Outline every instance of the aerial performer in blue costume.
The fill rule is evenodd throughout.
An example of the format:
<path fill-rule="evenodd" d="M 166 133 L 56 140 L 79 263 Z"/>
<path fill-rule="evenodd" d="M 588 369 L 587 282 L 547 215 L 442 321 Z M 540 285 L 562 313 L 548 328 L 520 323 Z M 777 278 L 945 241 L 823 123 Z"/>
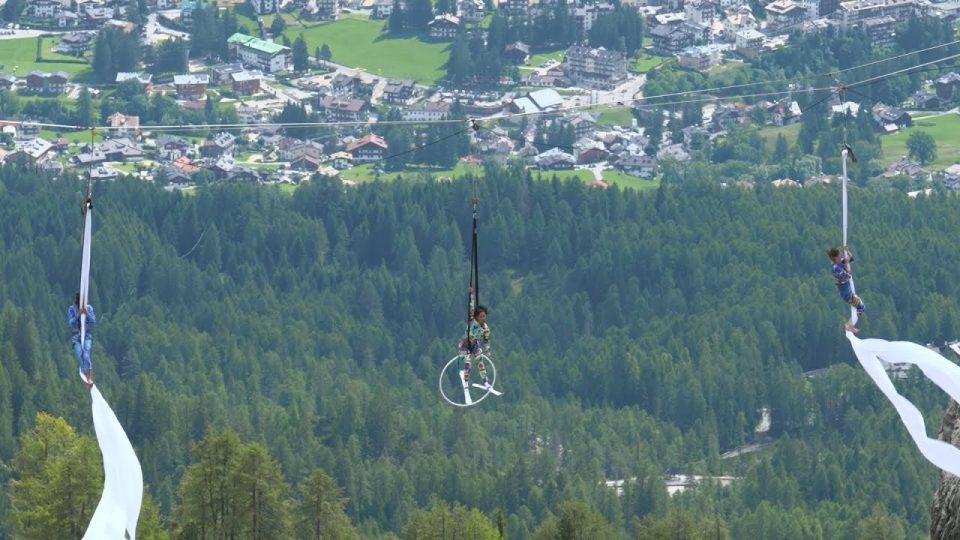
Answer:
<path fill-rule="evenodd" d="M 843 246 L 842 250 L 836 247 L 828 248 L 827 253 L 832 263 L 832 272 L 835 279 L 838 292 L 845 302 L 856 308 L 857 317 L 865 315 L 865 306 L 862 300 L 855 292 L 852 285 L 852 272 L 850 264 L 854 259 L 847 246 Z M 847 330 L 856 333 L 859 331 L 855 326 L 853 319 L 847 321 L 845 326 Z"/>
<path fill-rule="evenodd" d="M 960 402 L 960 366 L 949 361 L 936 352 L 920 344 L 902 341 L 889 341 L 877 338 L 861 339 L 856 336 L 858 317 L 864 313 L 864 303 L 857 294 L 850 266 L 852 257 L 847 249 L 848 225 L 847 160 L 853 158 L 849 148 L 845 143 L 841 149 L 842 178 L 842 249 L 834 248 L 827 251 L 833 263 L 833 271 L 837 281 L 838 291 L 849 305 L 850 318 L 846 325 L 846 335 L 861 366 L 894 407 L 918 449 L 926 459 L 944 471 L 960 477 L 960 449 L 945 441 L 929 438 L 924 421 L 924 416 L 918 408 L 897 390 L 886 371 L 885 366 L 900 364 L 915 365 L 928 378 L 955 400 Z"/>
<path fill-rule="evenodd" d="M 74 304 L 70 305 L 67 310 L 67 322 L 71 329 L 72 334 L 71 341 L 73 352 L 77 359 L 80 370 L 86 378 L 85 384 L 88 390 L 93 386 L 92 365 L 90 356 L 93 340 L 92 327 L 96 322 L 96 316 L 92 305 L 87 304 L 81 308 L 80 303 L 80 293 L 76 292 Z M 85 326 L 85 334 L 81 344 L 81 319 Z"/>

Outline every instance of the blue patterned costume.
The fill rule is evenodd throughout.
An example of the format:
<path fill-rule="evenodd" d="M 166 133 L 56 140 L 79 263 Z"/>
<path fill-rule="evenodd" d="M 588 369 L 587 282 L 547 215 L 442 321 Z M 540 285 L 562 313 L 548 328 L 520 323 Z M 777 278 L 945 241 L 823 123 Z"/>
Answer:
<path fill-rule="evenodd" d="M 81 346 L 80 339 L 80 315 L 78 305 L 70 305 L 67 311 L 67 322 L 71 329 L 72 334 L 71 339 L 72 348 L 82 371 L 86 372 L 92 369 L 92 364 L 90 356 L 92 345 L 92 328 L 96 321 L 94 309 L 88 304 L 86 308 L 85 320 L 86 326 L 83 346 Z"/>

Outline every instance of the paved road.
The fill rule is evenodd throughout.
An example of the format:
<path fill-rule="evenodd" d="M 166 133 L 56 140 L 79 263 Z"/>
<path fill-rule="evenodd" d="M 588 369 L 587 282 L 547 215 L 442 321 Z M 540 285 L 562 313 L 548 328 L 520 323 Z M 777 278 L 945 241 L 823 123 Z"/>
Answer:
<path fill-rule="evenodd" d="M 953 114 L 957 114 L 960 113 L 960 107 L 956 107 L 946 111 L 910 111 L 917 115 L 917 116 L 913 116 L 913 120 L 920 120 Z M 918 115 L 925 114 L 923 117 Z"/>
<path fill-rule="evenodd" d="M 633 100 L 642 97 L 642 89 L 646 81 L 646 75 L 642 74 L 637 76 L 631 77 L 612 90 L 607 91 L 599 90 L 593 90 L 584 95 L 572 96 L 564 100 L 562 108 L 579 107 L 583 107 L 591 105 L 606 105 L 623 103 L 625 105 L 630 105 Z"/>
<path fill-rule="evenodd" d="M 169 38 L 174 37 L 185 39 L 189 39 L 189 34 L 184 32 L 168 28 L 160 24 L 156 13 L 152 13 L 148 15 L 147 21 L 144 25 L 142 32 L 144 41 L 152 45 L 155 45 Z"/>
<path fill-rule="evenodd" d="M 31 30 L 18 29 L 20 30 L 6 29 L 0 29 L 0 40 L 25 38 L 34 37 L 44 34 L 61 34 L 66 32 L 49 31 Z"/>
<path fill-rule="evenodd" d="M 763 449 L 772 445 L 769 441 L 765 443 L 757 443 L 745 445 L 733 450 L 724 453 L 720 455 L 720 459 L 728 459 L 738 457 L 742 455 L 758 451 Z"/>
<path fill-rule="evenodd" d="M 261 90 L 268 94 L 273 96 L 276 98 L 289 103 L 298 103 L 298 101 L 288 95 L 281 90 L 276 88 L 272 86 L 265 80 L 261 80 Z"/>

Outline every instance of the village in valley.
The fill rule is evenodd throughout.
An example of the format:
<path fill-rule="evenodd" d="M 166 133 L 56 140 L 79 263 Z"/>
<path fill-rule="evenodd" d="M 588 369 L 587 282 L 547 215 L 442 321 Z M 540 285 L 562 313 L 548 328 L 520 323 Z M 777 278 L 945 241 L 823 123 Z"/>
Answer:
<path fill-rule="evenodd" d="M 896 50 L 898 31 L 922 21 L 956 30 L 960 1 L 896 0 L 682 0 L 609 2 L 505 0 L 498 5 L 482 0 L 251 0 L 241 3 L 212 3 L 205 0 L 9 0 L 2 8 L 0 91 L 1 157 L 52 171 L 77 170 L 97 180 L 132 175 L 176 189 L 215 182 L 297 183 L 318 173 L 352 183 L 409 176 L 456 177 L 489 163 L 511 163 L 597 186 L 651 187 L 665 174 L 698 159 L 711 164 L 731 159 L 719 149 L 741 136 L 772 146 L 791 143 L 791 168 L 740 171 L 729 179 L 745 181 L 764 176 L 778 186 L 830 181 L 828 159 L 801 155 L 804 115 L 818 115 L 825 126 L 842 116 L 855 123 L 869 122 L 884 150 L 872 158 L 871 178 L 910 178 L 910 188 L 935 180 L 948 188 L 960 188 L 959 67 L 913 77 L 916 89 L 899 102 L 884 102 L 858 92 L 835 92 L 811 106 L 814 82 L 783 84 L 772 70 L 768 82 L 742 78 L 814 34 L 838 36 L 855 29 L 870 51 Z M 929 127 L 940 153 L 912 142 L 918 125 Z M 738 94 L 720 91 L 749 80 Z"/>

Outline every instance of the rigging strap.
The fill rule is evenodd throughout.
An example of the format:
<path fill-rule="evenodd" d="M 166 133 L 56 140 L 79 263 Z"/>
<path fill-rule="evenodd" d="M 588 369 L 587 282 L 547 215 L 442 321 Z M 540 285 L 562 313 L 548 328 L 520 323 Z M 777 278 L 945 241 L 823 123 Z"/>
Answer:
<path fill-rule="evenodd" d="M 478 205 L 479 199 L 474 195 L 470 200 L 473 207 L 472 218 L 472 236 L 471 259 L 471 267 L 470 282 L 468 290 L 468 309 L 467 318 L 466 341 L 469 350 L 470 342 L 470 323 L 472 322 L 474 310 L 479 303 L 479 281 L 478 258 Z"/>
<path fill-rule="evenodd" d="M 847 261 L 847 265 L 851 264 L 849 260 L 850 255 L 847 251 L 848 239 L 848 196 L 847 187 L 848 183 L 847 166 L 847 158 L 852 155 L 849 148 L 845 144 L 841 151 L 842 175 L 841 181 L 842 185 L 842 235 L 844 252 L 843 256 Z M 851 324 L 856 325 L 858 321 L 858 317 L 856 307 L 851 305 Z M 855 286 L 853 277 L 851 274 L 850 281 L 851 293 L 856 294 Z"/>
<path fill-rule="evenodd" d="M 82 248 L 81 273 L 78 308 L 80 332 L 80 344 L 81 348 L 85 347 L 86 341 L 86 309 L 89 302 L 89 282 L 91 251 L 92 229 L 92 212 L 93 208 L 92 197 L 92 174 L 88 178 L 88 190 L 87 195 L 82 204 L 81 210 L 84 223 L 83 227 Z M 81 379 L 88 383 L 86 375 L 80 370 Z"/>

